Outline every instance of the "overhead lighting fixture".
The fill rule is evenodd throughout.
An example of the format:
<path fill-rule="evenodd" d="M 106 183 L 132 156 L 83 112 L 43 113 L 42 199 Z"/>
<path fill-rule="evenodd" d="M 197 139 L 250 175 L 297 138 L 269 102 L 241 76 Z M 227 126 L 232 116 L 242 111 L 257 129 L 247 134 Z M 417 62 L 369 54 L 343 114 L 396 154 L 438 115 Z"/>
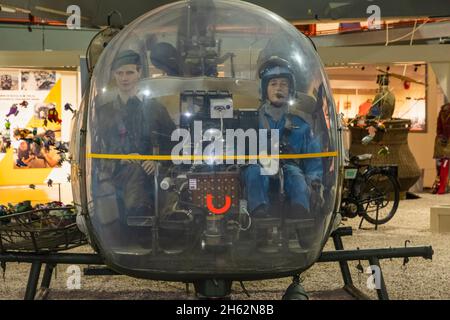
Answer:
<path fill-rule="evenodd" d="M 16 9 L 8 7 L 2 6 L 0 6 L 0 12 L 12 13 L 16 13 L 17 12 Z"/>
<path fill-rule="evenodd" d="M 13 6 L 9 6 L 1 5 L 0 3 L 0 12 L 13 13 L 17 13 L 30 14 L 31 12 L 32 11 L 22 8 Z"/>

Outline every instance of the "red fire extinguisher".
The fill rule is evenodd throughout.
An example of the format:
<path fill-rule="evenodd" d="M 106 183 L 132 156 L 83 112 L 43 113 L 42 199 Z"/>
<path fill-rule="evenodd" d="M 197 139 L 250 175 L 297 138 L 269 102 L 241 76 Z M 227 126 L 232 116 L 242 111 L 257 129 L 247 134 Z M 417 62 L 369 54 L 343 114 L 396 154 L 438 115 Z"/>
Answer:
<path fill-rule="evenodd" d="M 439 183 L 439 187 L 437 192 L 438 194 L 442 194 L 446 193 L 446 189 L 447 185 L 449 170 L 449 159 L 446 158 L 441 160 L 440 172 L 439 176 L 440 178 Z"/>

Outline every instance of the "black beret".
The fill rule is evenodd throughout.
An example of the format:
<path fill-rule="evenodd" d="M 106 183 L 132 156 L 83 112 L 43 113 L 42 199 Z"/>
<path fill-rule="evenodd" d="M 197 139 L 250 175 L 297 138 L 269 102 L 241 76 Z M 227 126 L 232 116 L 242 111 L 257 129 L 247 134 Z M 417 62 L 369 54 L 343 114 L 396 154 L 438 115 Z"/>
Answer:
<path fill-rule="evenodd" d="M 142 66 L 141 61 L 139 54 L 132 50 L 127 50 L 120 52 L 113 61 L 111 69 L 115 70 L 124 65 L 133 64 L 138 66 Z"/>
<path fill-rule="evenodd" d="M 157 44 L 152 48 L 150 58 L 154 66 L 166 72 L 170 76 L 179 76 L 178 56 L 178 52 L 174 46 L 166 42 L 162 42 Z"/>

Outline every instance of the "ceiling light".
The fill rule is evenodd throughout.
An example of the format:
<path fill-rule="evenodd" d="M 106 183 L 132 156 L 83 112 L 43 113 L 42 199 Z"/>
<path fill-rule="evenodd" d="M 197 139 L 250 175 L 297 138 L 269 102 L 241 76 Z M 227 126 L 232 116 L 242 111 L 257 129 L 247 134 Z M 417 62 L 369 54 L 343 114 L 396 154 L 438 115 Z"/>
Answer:
<path fill-rule="evenodd" d="M 0 11 L 3 12 L 12 13 L 16 13 L 16 9 L 8 7 L 2 6 L 0 6 Z"/>

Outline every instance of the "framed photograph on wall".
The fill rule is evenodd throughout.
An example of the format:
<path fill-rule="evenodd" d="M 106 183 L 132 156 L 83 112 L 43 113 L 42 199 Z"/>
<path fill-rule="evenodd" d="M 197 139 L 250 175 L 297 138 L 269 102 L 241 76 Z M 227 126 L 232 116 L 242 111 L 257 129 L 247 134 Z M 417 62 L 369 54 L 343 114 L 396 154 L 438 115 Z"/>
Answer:
<path fill-rule="evenodd" d="M 345 118 L 349 119 L 368 114 L 375 103 L 374 99 L 379 89 L 376 78 L 380 75 L 387 75 L 389 80 L 389 91 L 393 93 L 395 97 L 395 107 L 393 118 L 411 119 L 411 132 L 427 132 L 427 120 L 426 116 L 427 102 L 427 64 L 410 64 L 368 65 L 353 64 L 351 65 L 332 67 L 326 67 L 327 71 L 333 91 L 335 102 L 339 112 L 343 113 Z"/>
<path fill-rule="evenodd" d="M 19 90 L 19 73 L 17 72 L 12 71 L 8 70 L 4 70 L 0 69 L 0 90 L 3 91 L 14 91 Z"/>

